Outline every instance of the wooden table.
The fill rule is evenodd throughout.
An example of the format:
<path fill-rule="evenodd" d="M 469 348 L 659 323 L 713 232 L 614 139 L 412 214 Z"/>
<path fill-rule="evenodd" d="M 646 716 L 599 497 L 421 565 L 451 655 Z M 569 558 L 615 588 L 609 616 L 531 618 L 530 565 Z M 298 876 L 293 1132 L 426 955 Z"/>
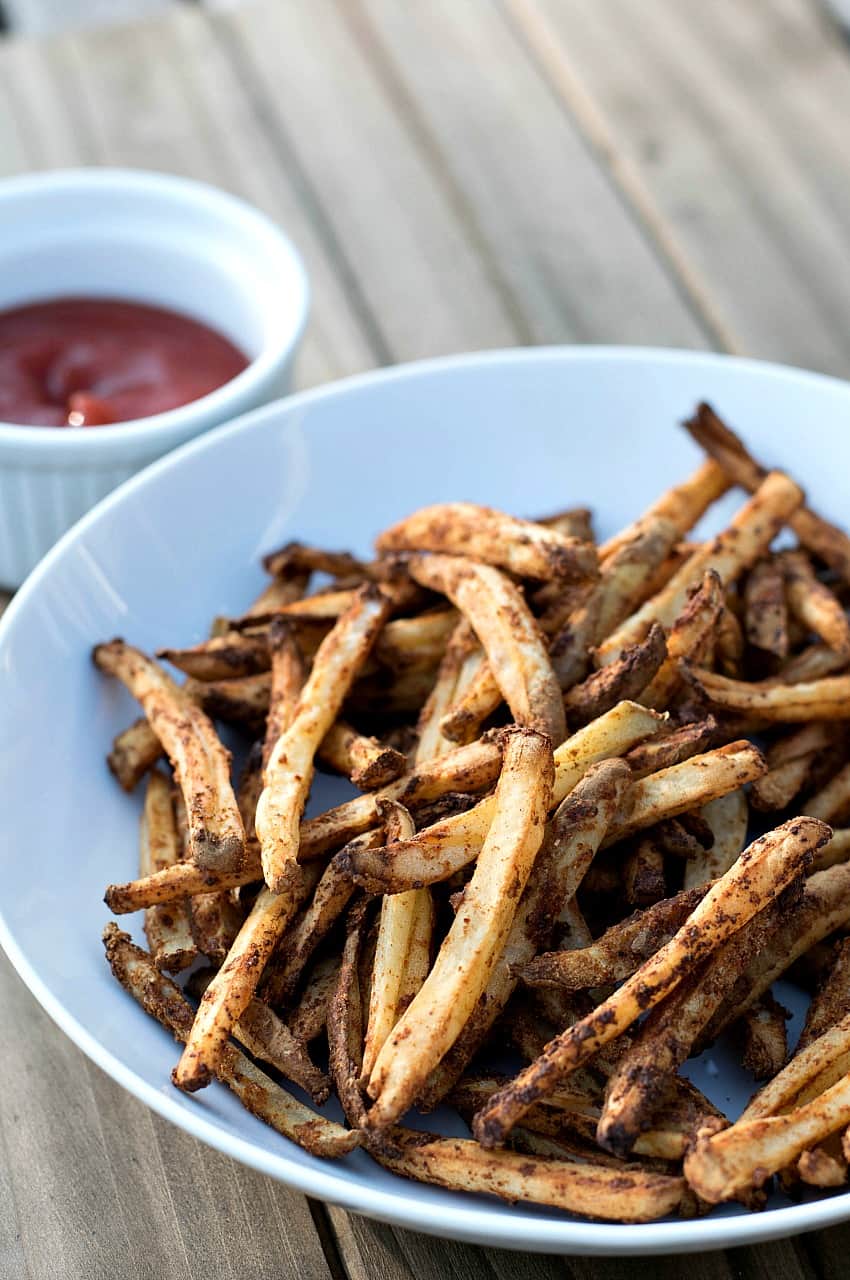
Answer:
<path fill-rule="evenodd" d="M 296 239 L 312 276 L 315 309 L 298 371 L 303 386 L 375 365 L 453 351 L 531 343 L 622 342 L 733 350 L 850 375 L 850 63 L 841 42 L 812 0 L 426 0 L 270 0 L 228 7 L 150 0 L 2 0 L 10 35 L 0 46 L 0 174 L 73 164 L 126 164 L 180 172 L 231 188 L 272 213 Z M 3 961 L 0 980 L 0 1276 L 40 1279 L 258 1277 L 509 1278 L 691 1276 L 696 1280 L 846 1276 L 850 1227 L 723 1254 L 645 1262 L 545 1258 L 463 1246 L 375 1224 L 314 1203 L 208 1149 L 153 1115 L 99 1072 L 55 1029 Z M 131 17 L 152 14 L 137 24 L 43 35 L 79 17 Z"/>

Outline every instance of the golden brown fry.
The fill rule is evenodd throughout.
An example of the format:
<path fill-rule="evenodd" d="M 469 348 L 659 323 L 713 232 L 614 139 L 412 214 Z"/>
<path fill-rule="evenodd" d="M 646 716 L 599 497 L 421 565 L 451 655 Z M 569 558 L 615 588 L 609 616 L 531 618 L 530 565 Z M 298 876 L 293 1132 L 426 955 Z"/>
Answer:
<path fill-rule="evenodd" d="M 840 602 L 831 590 L 817 578 L 808 557 L 803 551 L 784 551 L 779 558 L 784 574 L 789 609 L 808 632 L 813 632 L 826 644 L 842 656 L 850 660 L 850 622 Z"/>
<path fill-rule="evenodd" d="M 292 622 L 284 618 L 275 618 L 270 625 L 267 646 L 270 659 L 271 673 L 268 712 L 263 743 L 262 764 L 264 771 L 278 740 L 291 723 L 305 680 L 305 667 Z"/>
<path fill-rule="evenodd" d="M 503 696 L 490 665 L 482 651 L 481 658 L 473 668 L 470 677 L 441 718 L 439 726 L 442 738 L 454 743 L 465 743 L 474 740 L 480 733 L 483 724 L 503 702 Z"/>
<path fill-rule="evenodd" d="M 519 975 L 528 986 L 557 987 L 569 991 L 579 991 L 620 981 L 631 976 L 642 963 L 667 944 L 705 896 L 709 885 L 693 887 L 654 905 L 645 911 L 637 912 L 607 930 L 600 938 L 579 949 L 567 949 L 539 955 L 521 968 Z"/>
<path fill-rule="evenodd" d="M 758 562 L 749 573 L 744 590 L 745 632 L 748 643 L 754 648 L 779 660 L 787 659 L 789 649 L 788 618 L 784 577 L 780 562 L 774 557 L 768 557 Z"/>
<path fill-rule="evenodd" d="M 805 1152 L 798 1158 L 797 1169 L 801 1180 L 809 1185 L 825 1188 L 832 1188 L 842 1186 L 846 1183 L 848 1174 L 848 1165 L 839 1148 L 837 1153 L 830 1152 L 825 1143 Z"/>
<path fill-rule="evenodd" d="M 627 795 L 622 808 L 605 841 L 605 848 L 659 821 L 703 806 L 753 781 L 765 772 L 766 764 L 761 752 L 749 742 L 741 740 L 699 755 L 635 782 Z"/>
<path fill-rule="evenodd" d="M 722 586 L 719 577 L 713 570 L 708 570 L 697 590 L 691 595 L 682 611 L 672 624 L 666 642 L 667 653 L 666 660 L 652 681 L 637 700 L 650 707 L 661 710 L 670 706 L 682 686 L 681 661 L 696 654 L 703 653 L 715 632 L 724 607 Z"/>
<path fill-rule="evenodd" d="M 264 1001 L 255 997 L 250 1002 L 234 1029 L 234 1036 L 253 1057 L 274 1067 L 287 1079 L 304 1089 L 316 1105 L 323 1105 L 330 1095 L 330 1083 L 326 1075 L 311 1060 L 302 1041 L 296 1038 L 292 1031 L 269 1007 Z M 192 973 L 187 986 L 192 995 L 200 1000 L 214 975 L 214 969 Z"/>
<path fill-rule="evenodd" d="M 664 735 L 660 734 L 654 738 L 633 748 L 626 754 L 625 759 L 635 780 L 666 769 L 708 749 L 716 737 L 718 726 L 713 717 L 709 716 L 703 719 L 686 724 L 681 728 Z"/>
<path fill-rule="evenodd" d="M 327 1006 L 338 975 L 340 964 L 339 956 L 325 956 L 314 964 L 306 981 L 298 1001 L 288 1018 L 288 1024 L 294 1036 L 305 1044 L 319 1036 L 326 1027 Z"/>
<path fill-rule="evenodd" d="M 704 885 L 725 874 L 732 866 L 745 846 L 749 816 L 746 794 L 743 789 L 736 789 L 711 801 L 703 807 L 701 814 L 708 824 L 714 836 L 712 844 L 688 860 L 684 876 L 684 888 L 689 889 L 698 885 Z"/>
<path fill-rule="evenodd" d="M 714 649 L 714 664 L 723 674 L 734 677 L 741 677 L 743 660 L 746 646 L 741 625 L 735 612 L 729 605 L 727 596 L 727 604 L 720 613 L 716 625 Z"/>
<path fill-rule="evenodd" d="M 725 587 L 763 555 L 779 531 L 802 501 L 802 492 L 792 480 L 778 471 L 767 476 L 758 490 L 737 513 L 727 528 L 690 557 L 660 593 L 648 601 L 598 647 L 597 662 L 603 665 L 615 659 L 625 646 L 641 638 L 653 620 L 669 628 L 681 613 L 693 586 L 701 582 L 706 572 L 713 569 Z"/>
<path fill-rule="evenodd" d="M 245 634 L 238 632 L 231 632 L 204 641 L 189 648 L 164 648 L 157 651 L 156 658 L 168 662 L 189 676 L 202 681 L 215 681 L 257 674 L 269 670 L 269 652 L 265 637 Z"/>
<path fill-rule="evenodd" d="M 148 780 L 141 822 L 139 870 L 142 877 L 176 864 L 182 856 L 182 848 L 176 824 L 170 784 L 163 774 L 154 769 Z M 172 972 L 179 972 L 192 964 L 198 954 L 192 934 L 186 901 L 179 901 L 165 906 L 153 906 L 145 912 L 144 929 L 153 960 L 157 967 Z"/>
<path fill-rule="evenodd" d="M 850 1014 L 850 939 L 845 938 L 836 945 L 832 962 L 828 974 L 811 1001 L 795 1052 L 799 1053 L 806 1048 L 824 1032 Z"/>
<path fill-rule="evenodd" d="M 359 1135 L 319 1115 L 295 1100 L 254 1065 L 232 1045 L 225 1044 L 215 1075 L 237 1095 L 249 1111 L 291 1140 L 316 1155 L 334 1157 L 345 1154 L 359 1143 Z M 176 985 L 158 972 L 147 954 L 132 943 L 129 937 L 111 921 L 103 930 L 107 959 L 117 980 L 149 1014 L 171 1031 L 179 1041 L 185 1041 L 192 1027 L 193 1011 Z"/>
<path fill-rule="evenodd" d="M 692 436 L 721 466 L 731 481 L 752 492 L 758 488 L 767 474 L 766 470 L 751 457 L 741 441 L 718 416 L 708 404 L 699 404 L 693 418 L 683 424 Z M 801 543 L 850 582 L 850 541 L 846 534 L 807 507 L 802 507 L 792 515 L 789 523 Z"/>
<path fill-rule="evenodd" d="M 534 1102 L 548 1095 L 571 1071 L 584 1063 L 594 1052 L 629 1028 L 642 1013 L 655 1006 L 681 982 L 686 972 L 702 962 L 783 890 L 805 867 L 814 848 L 828 840 L 829 828 L 815 819 L 800 818 L 753 842 L 724 877 L 715 883 L 678 933 L 605 1001 L 578 1023 L 551 1042 L 540 1059 L 524 1070 L 512 1085 L 499 1092 L 477 1116 L 473 1133 L 486 1147 L 498 1144 Z"/>
<path fill-rule="evenodd" d="M 245 858 L 244 830 L 230 781 L 230 754 L 221 743 L 210 720 L 185 695 L 155 662 L 120 639 L 96 647 L 93 652 L 94 663 L 103 671 L 119 678 L 140 702 L 153 730 L 169 757 L 185 800 L 189 826 L 189 849 L 192 859 L 199 867 L 220 871 L 234 870 Z"/>
<path fill-rule="evenodd" d="M 146 718 L 141 718 L 115 737 L 111 750 L 107 756 L 107 763 L 110 770 L 125 791 L 131 792 L 156 763 L 163 753 L 162 745 L 150 726 Z"/>
<path fill-rule="evenodd" d="M 188 899 L 192 936 L 198 951 L 217 964 L 222 963 L 233 944 L 243 922 L 243 916 L 228 891 L 194 895 Z"/>
<path fill-rule="evenodd" d="M 374 1154 L 381 1164 L 399 1175 L 450 1189 L 492 1194 L 511 1201 L 529 1201 L 596 1218 L 632 1222 L 656 1220 L 680 1208 L 686 1202 L 686 1185 L 683 1179 L 656 1173 L 606 1168 L 583 1163 L 537 1158 L 513 1151 L 486 1151 L 471 1140 L 436 1138 L 425 1142 L 421 1133 L 406 1130 L 403 1144 L 398 1130 L 391 1131 L 392 1144 Z"/>
<path fill-rule="evenodd" d="M 298 868 L 298 876 L 290 877 L 284 892 L 274 895 L 267 889 L 261 890 L 226 959 L 205 993 L 174 1074 L 174 1084 L 190 1093 L 208 1084 L 218 1065 L 231 1032 L 255 994 L 268 960 L 298 908 L 314 888 L 318 878 L 316 868 Z"/>
<path fill-rule="evenodd" d="M 493 964 L 506 943 L 523 891 L 542 840 L 554 774 L 550 744 L 545 737 L 529 730 L 514 729 L 506 736 L 503 766 L 496 792 L 492 822 L 464 897 L 463 907 L 454 920 L 428 978 L 379 1051 L 369 1083 L 369 1094 L 376 1100 L 365 1121 L 375 1130 L 393 1123 L 411 1105 L 431 1071 L 454 1043 L 488 980 Z"/>
<path fill-rule="evenodd" d="M 616 661 L 587 677 L 581 684 L 574 685 L 564 697 L 564 705 L 571 724 L 585 724 L 599 716 L 624 698 L 644 702 L 646 690 L 657 678 L 669 652 L 662 628 L 653 624 L 644 640 L 625 649 Z M 659 703 L 645 703 L 657 707 Z"/>
<path fill-rule="evenodd" d="M 236 677 L 226 680 L 200 681 L 189 676 L 181 688 L 184 695 L 202 709 L 211 719 L 245 726 L 256 731 L 262 726 L 269 709 L 271 679 L 269 673 L 261 673 L 256 675 Z"/>
<path fill-rule="evenodd" d="M 469 621 L 487 654 L 489 665 L 515 720 L 520 724 L 547 734 L 555 747 L 564 740 L 566 729 L 561 693 L 540 632 L 519 589 L 498 569 L 456 556 L 415 554 L 410 558 L 409 569 L 412 577 L 422 585 L 447 595 Z"/>
<path fill-rule="evenodd" d="M 378 552 L 426 551 L 471 558 L 506 570 L 516 576 L 547 580 L 551 578 L 594 578 L 597 572 L 596 550 L 593 544 L 570 537 L 539 524 L 515 518 L 488 507 L 459 502 L 439 504 L 422 509 L 381 534 L 375 542 Z"/>
<path fill-rule="evenodd" d="M 264 788 L 258 803 L 255 824 L 260 844 L 265 879 L 272 892 L 282 893 L 290 878 L 298 882 L 297 861 L 300 838 L 300 820 L 312 780 L 314 756 L 328 730 L 337 718 L 349 689 L 387 617 L 389 605 L 378 589 L 371 586 L 364 588 L 321 645 L 288 726 L 277 740 L 264 771 Z"/>
<path fill-rule="evenodd" d="M 850 675 L 830 677 L 787 685 L 767 681 L 749 684 L 728 678 L 700 668 L 694 668 L 689 674 L 691 680 L 713 706 L 743 713 L 767 724 L 776 722 L 797 723 L 815 720 L 839 720 L 850 719 Z"/>
<path fill-rule="evenodd" d="M 338 719 L 325 736 L 319 748 L 319 758 L 325 764 L 348 777 L 359 790 L 370 791 L 380 789 L 401 775 L 407 767 L 406 757 L 400 752 L 372 737 L 361 735 L 349 724 L 343 720 Z"/>

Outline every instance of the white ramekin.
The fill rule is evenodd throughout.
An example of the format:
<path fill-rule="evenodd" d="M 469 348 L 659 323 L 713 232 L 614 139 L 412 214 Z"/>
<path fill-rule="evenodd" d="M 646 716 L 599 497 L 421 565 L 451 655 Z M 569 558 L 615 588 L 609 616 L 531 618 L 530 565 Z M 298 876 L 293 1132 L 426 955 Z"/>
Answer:
<path fill-rule="evenodd" d="M 53 297 L 69 296 L 116 297 L 175 309 L 203 321 L 232 339 L 251 361 L 241 374 L 209 395 L 175 410 L 115 425 L 92 428 L 45 428 L 0 423 L 0 586 L 15 587 L 64 531 L 105 494 L 151 461 L 204 430 L 283 394 L 288 388 L 293 360 L 307 317 L 310 290 L 301 260 L 288 238 L 259 211 L 215 188 L 177 177 L 131 170 L 81 169 L 18 177 L 0 182 L 0 309 Z"/>

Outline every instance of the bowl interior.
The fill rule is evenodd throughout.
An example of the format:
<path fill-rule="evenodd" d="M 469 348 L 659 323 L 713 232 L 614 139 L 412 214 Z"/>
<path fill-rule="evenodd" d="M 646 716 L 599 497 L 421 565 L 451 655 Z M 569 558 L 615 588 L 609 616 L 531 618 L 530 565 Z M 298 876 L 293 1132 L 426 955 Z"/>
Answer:
<path fill-rule="evenodd" d="M 98 937 L 108 915 L 101 899 L 105 883 L 135 874 L 139 798 L 122 795 L 103 764 L 110 739 L 137 715 L 130 698 L 95 673 L 88 657 L 93 642 L 120 634 L 147 649 L 201 640 L 213 615 L 240 610 L 261 587 L 260 554 L 292 536 L 365 552 L 376 530 L 425 502 L 464 497 L 534 516 L 571 504 L 592 505 L 600 537 L 634 517 L 659 491 L 694 467 L 699 455 L 677 423 L 700 398 L 710 398 L 766 461 L 787 466 L 814 492 L 819 510 L 840 519 L 844 505 L 843 478 L 850 460 L 850 388 L 826 378 L 702 355 L 576 349 L 487 355 L 425 364 L 361 378 L 272 405 L 194 442 L 128 483 L 73 529 L 30 578 L 0 626 L 0 760 L 4 887 L 0 936 L 37 998 L 91 1056 L 148 1104 L 219 1148 L 327 1200 L 419 1229 L 526 1249 L 625 1252 L 707 1248 L 799 1230 L 850 1215 L 847 1194 L 749 1217 L 728 1209 L 705 1220 L 622 1228 L 575 1221 L 563 1214 L 412 1186 L 388 1175 L 357 1153 L 334 1165 L 315 1161 L 251 1118 L 217 1085 L 189 1099 L 167 1083 L 176 1052 L 171 1039 L 139 1011 L 107 974 Z M 700 1084 L 733 1110 L 744 1103 L 752 1082 L 714 1059 L 700 1067 Z M 339 793 L 323 782 L 314 806 L 333 802 Z"/>

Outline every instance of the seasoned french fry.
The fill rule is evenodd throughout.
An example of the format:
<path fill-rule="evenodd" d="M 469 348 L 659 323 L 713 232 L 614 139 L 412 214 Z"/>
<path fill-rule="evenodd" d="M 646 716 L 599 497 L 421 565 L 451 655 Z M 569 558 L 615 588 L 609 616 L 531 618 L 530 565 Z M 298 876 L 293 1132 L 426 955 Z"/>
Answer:
<path fill-rule="evenodd" d="M 163 753 L 162 745 L 146 719 L 141 718 L 115 737 L 107 759 L 108 767 L 123 789 L 128 792 L 132 792 L 141 780 L 159 760 Z"/>
<path fill-rule="evenodd" d="M 182 851 L 173 808 L 170 783 L 160 771 L 154 770 L 149 776 L 141 821 L 139 870 L 142 877 L 173 865 L 181 859 Z M 154 906 L 145 911 L 144 928 L 153 961 L 160 968 L 173 973 L 189 967 L 198 955 L 191 929 L 187 903 L 178 901 L 167 906 Z"/>
<path fill-rule="evenodd" d="M 474 1141 L 444 1138 L 424 1139 L 421 1133 L 407 1130 L 408 1140 L 400 1144 L 398 1130 L 392 1130 L 393 1144 L 374 1154 L 381 1164 L 399 1175 L 447 1188 L 492 1194 L 511 1201 L 529 1201 L 596 1218 L 623 1221 L 652 1221 L 678 1209 L 687 1201 L 685 1180 L 657 1173 L 606 1168 L 583 1163 L 530 1157 L 524 1153 L 508 1151 L 485 1151 Z"/>
<path fill-rule="evenodd" d="M 238 1096 L 248 1110 L 282 1134 L 314 1154 L 329 1157 L 342 1156 L 359 1144 L 359 1135 L 327 1119 L 299 1103 L 256 1067 L 232 1045 L 225 1043 L 215 1075 Z M 129 937 L 111 921 L 104 929 L 104 943 L 108 961 L 117 980 L 149 1014 L 164 1025 L 180 1041 L 185 1041 L 191 1030 L 193 1013 L 178 987 L 156 969 L 148 955 L 132 943 Z"/>
<path fill-rule="evenodd" d="M 768 772 L 753 784 L 750 794 L 751 804 L 759 810 L 768 811 L 785 808 L 805 785 L 814 761 L 819 752 L 829 746 L 835 735 L 834 726 L 814 722 L 786 735 L 771 745 L 767 752 Z"/>
<path fill-rule="evenodd" d="M 451 1047 L 487 983 L 493 965 L 506 941 L 524 888 L 542 840 L 554 774 L 551 749 L 545 737 L 529 730 L 515 730 L 506 737 L 503 766 L 496 792 L 493 817 L 472 878 L 465 891 L 463 910 L 456 916 L 428 978 L 380 1050 L 368 1086 L 369 1095 L 376 1099 L 365 1120 L 369 1127 L 379 1130 L 395 1122 L 412 1103 L 431 1071 Z"/>
<path fill-rule="evenodd" d="M 797 1167 L 801 1180 L 809 1185 L 825 1188 L 841 1187 L 847 1181 L 848 1169 L 847 1162 L 839 1150 L 836 1155 L 826 1150 L 826 1145 L 821 1145 L 808 1151 L 804 1151 L 798 1160 Z"/>
<path fill-rule="evenodd" d="M 300 820 L 313 775 L 313 758 L 322 740 L 336 718 L 357 671 L 364 661 L 388 614 L 389 604 L 376 587 L 364 587 L 321 646 L 289 724 L 277 740 L 264 771 L 264 788 L 258 803 L 255 824 L 260 844 L 265 879 L 272 892 L 282 893 L 290 879 L 298 883 L 297 861 L 300 838 Z"/>
<path fill-rule="evenodd" d="M 211 719 L 246 726 L 254 731 L 261 726 L 268 712 L 270 697 L 271 678 L 266 672 L 255 675 L 235 677 L 225 680 L 200 681 L 189 676 L 182 687 L 183 694 L 203 710 Z"/>
<path fill-rule="evenodd" d="M 285 891 L 275 894 L 264 888 L 256 900 L 221 968 L 204 994 L 173 1078 L 178 1087 L 189 1092 L 206 1086 L 215 1073 L 230 1034 L 255 994 L 267 962 L 292 917 L 313 889 L 318 879 L 317 869 L 306 866 L 288 879 Z"/>
<path fill-rule="evenodd" d="M 444 735 L 441 722 L 458 697 L 465 694 L 480 667 L 487 663 L 473 631 L 466 619 L 462 619 L 455 627 L 437 672 L 435 682 L 418 718 L 416 758 L 417 762 L 433 759 L 451 748 L 453 742 Z M 464 740 L 471 741 L 479 735 L 473 733 Z"/>
<path fill-rule="evenodd" d="M 662 628 L 654 624 L 643 641 L 624 649 L 616 661 L 589 676 L 580 684 L 574 685 L 564 697 L 564 704 L 570 723 L 582 725 L 596 718 L 624 699 L 644 700 L 646 690 L 657 678 L 669 652 Z"/>
<path fill-rule="evenodd" d="M 270 660 L 271 674 L 268 711 L 262 751 L 262 766 L 265 771 L 272 753 L 279 739 L 291 723 L 305 681 L 305 669 L 304 662 L 291 621 L 284 618 L 275 618 L 270 625 L 267 648 Z"/>
<path fill-rule="evenodd" d="M 376 641 L 372 655 L 374 661 L 393 670 L 401 671 L 413 667 L 434 667 L 441 661 L 449 641 L 458 624 L 458 615 L 454 609 L 439 609 L 410 618 L 397 618 L 387 624 Z"/>
<path fill-rule="evenodd" d="M 711 801 L 702 808 L 702 816 L 707 822 L 714 836 L 712 844 L 688 860 L 685 868 L 684 886 L 686 890 L 699 885 L 704 885 L 725 874 L 733 865 L 745 846 L 749 815 L 746 793 L 741 789 L 736 789 Z"/>
<path fill-rule="evenodd" d="M 305 983 L 299 999 L 288 1018 L 288 1024 L 294 1036 L 305 1044 L 319 1036 L 326 1027 L 328 1003 L 338 975 L 340 964 L 340 956 L 324 956 L 314 964 Z"/>
<path fill-rule="evenodd" d="M 625 901 L 632 906 L 647 906 L 666 898 L 666 884 L 663 853 L 650 838 L 645 838 L 637 843 L 635 847 L 625 859 L 623 867 L 623 885 Z"/>
<path fill-rule="evenodd" d="M 807 631 L 815 633 L 823 642 L 842 656 L 850 660 L 850 622 L 840 602 L 831 590 L 817 578 L 806 553 L 799 551 L 784 551 L 779 557 L 784 575 L 789 608 Z"/>
<path fill-rule="evenodd" d="M 832 838 L 815 856 L 813 863 L 813 871 L 819 871 L 845 861 L 850 857 L 850 828 L 836 829 L 834 827 Z"/>
<path fill-rule="evenodd" d="M 693 586 L 701 582 L 706 572 L 714 569 L 724 587 L 761 557 L 782 527 L 801 503 L 803 496 L 798 486 L 783 473 L 773 472 L 765 478 L 755 495 L 744 504 L 725 531 L 696 551 L 683 565 L 659 594 L 648 601 L 598 647 L 596 658 L 600 666 L 613 661 L 626 645 L 636 642 L 645 632 L 651 622 L 656 621 L 669 628 L 682 611 Z"/>
<path fill-rule="evenodd" d="M 599 550 L 600 559 L 605 563 L 625 543 L 634 539 L 638 527 L 653 519 L 669 520 L 675 527 L 679 537 L 686 535 L 706 512 L 730 487 L 730 481 L 723 468 L 712 459 L 707 459 L 683 482 L 666 490 L 636 522 L 602 544 Z"/>
<path fill-rule="evenodd" d="M 242 925 L 243 916 L 228 892 L 224 891 L 194 895 L 188 899 L 191 930 L 191 934 L 198 952 L 217 964 L 223 963 Z"/>
<path fill-rule="evenodd" d="M 257 674 L 269 670 L 269 651 L 265 637 L 244 634 L 239 632 L 231 632 L 204 641 L 189 648 L 164 648 L 157 651 L 156 657 L 169 663 L 189 676 L 202 681 L 214 681 Z"/>
<path fill-rule="evenodd" d="M 719 577 L 712 569 L 704 575 L 702 583 L 689 599 L 681 613 L 672 624 L 666 642 L 666 659 L 654 678 L 637 699 L 647 706 L 660 710 L 670 706 L 682 685 L 681 660 L 705 652 L 705 647 L 715 632 L 723 607 L 723 592 Z M 657 625 L 653 624 L 650 634 Z"/>
<path fill-rule="evenodd" d="M 272 577 L 288 579 L 299 574 L 324 573 L 335 577 L 353 575 L 364 577 L 368 576 L 368 566 L 347 552 L 330 551 L 314 547 L 292 540 L 280 548 L 265 555 L 262 562 L 264 568 Z"/>
<path fill-rule="evenodd" d="M 348 722 L 338 719 L 326 734 L 320 745 L 318 754 L 321 761 L 348 777 L 359 790 L 369 791 L 380 789 L 401 775 L 407 769 L 407 759 L 402 753 L 372 737 L 361 735 Z"/>
<path fill-rule="evenodd" d="M 192 858 L 201 868 L 222 871 L 234 870 L 245 858 L 244 831 L 230 781 L 230 756 L 218 738 L 211 722 L 182 692 L 154 661 L 120 639 L 94 647 L 93 658 L 99 669 L 118 678 L 140 702 L 153 730 L 168 754 L 184 797 L 189 823 L 189 850 Z"/>
<path fill-rule="evenodd" d="M 481 659 L 475 666 L 470 678 L 453 702 L 448 707 L 441 718 L 439 726 L 442 737 L 450 742 L 465 743 L 473 740 L 480 734 L 482 725 L 502 703 L 503 696 L 486 656 L 482 651 Z"/>
<path fill-rule="evenodd" d="M 787 1054 L 786 1022 L 791 1014 L 767 992 L 747 1010 L 735 1028 L 743 1042 L 742 1049 L 742 1065 L 756 1080 L 771 1079 L 784 1065 Z"/>
<path fill-rule="evenodd" d="M 542 1057 L 525 1070 L 478 1114 L 474 1126 L 475 1137 L 485 1146 L 497 1145 L 535 1101 L 548 1095 L 567 1075 L 630 1026 L 642 1013 L 653 1007 L 680 984 L 686 970 L 702 962 L 803 871 L 813 850 L 828 839 L 830 829 L 816 819 L 800 818 L 755 841 L 707 894 L 678 933 L 619 988 L 584 1019 L 551 1042 Z"/>
<path fill-rule="evenodd" d="M 555 747 L 563 741 L 566 731 L 562 697 L 540 632 L 518 588 L 498 569 L 459 557 L 435 554 L 426 556 L 416 554 L 411 557 L 409 567 L 412 577 L 422 585 L 447 595 L 469 621 L 487 654 L 489 665 L 515 720 L 519 723 L 546 733 Z"/>
<path fill-rule="evenodd" d="M 309 583 L 310 571 L 289 572 L 285 577 L 274 578 L 253 601 L 242 617 L 247 621 L 256 617 L 276 612 L 303 596 Z"/>
<path fill-rule="evenodd" d="M 624 757 L 635 779 L 666 769 L 708 749 L 717 734 L 718 726 L 713 717 L 709 716 L 701 720 L 691 722 L 668 734 L 661 734 L 631 749 Z"/>
<path fill-rule="evenodd" d="M 548 516 L 538 517 L 533 522 L 568 537 L 575 538 L 585 542 L 595 543 L 592 524 L 592 511 L 585 507 L 574 507 L 562 510 Z"/>
<path fill-rule="evenodd" d="M 845 939 L 836 945 L 834 956 L 828 975 L 814 996 L 810 1004 L 796 1050 L 798 1054 L 824 1032 L 850 1014 L 850 939 Z"/>
<path fill-rule="evenodd" d="M 767 475 L 766 470 L 751 457 L 740 440 L 718 416 L 708 403 L 699 405 L 693 418 L 683 424 L 694 439 L 718 462 L 732 482 L 754 493 Z M 835 526 L 817 515 L 809 507 L 802 507 L 792 515 L 789 523 L 801 543 L 850 582 L 850 538 Z"/>
<path fill-rule="evenodd" d="M 327 1012 L 327 1026 L 330 1057 L 330 1069 L 345 1116 L 352 1128 L 362 1128 L 366 1110 L 359 1082 L 362 1070 L 363 1010 L 359 976 L 359 964 L 364 944 L 368 920 L 367 916 L 368 902 L 361 900 L 352 907 L 347 923 L 347 934 L 336 984 L 331 992 Z"/>
<path fill-rule="evenodd" d="M 786 685 L 767 681 L 750 684 L 728 678 L 700 668 L 690 670 L 690 678 L 713 706 L 749 715 L 766 724 L 777 722 L 796 723 L 818 720 L 839 720 L 850 719 L 850 676 L 837 676 Z"/>
<path fill-rule="evenodd" d="M 781 661 L 787 658 L 789 649 L 788 618 L 784 576 L 780 562 L 776 558 L 768 557 L 758 562 L 749 573 L 744 589 L 745 631 L 748 643 L 763 654 L 767 654 Z"/>
<path fill-rule="evenodd" d="M 517 576 L 546 580 L 552 578 L 594 578 L 597 571 L 596 551 L 593 544 L 567 536 L 537 523 L 514 518 L 491 508 L 467 503 L 446 503 L 424 508 L 382 533 L 375 542 L 378 552 L 426 551 L 466 557 L 502 568 Z"/>

